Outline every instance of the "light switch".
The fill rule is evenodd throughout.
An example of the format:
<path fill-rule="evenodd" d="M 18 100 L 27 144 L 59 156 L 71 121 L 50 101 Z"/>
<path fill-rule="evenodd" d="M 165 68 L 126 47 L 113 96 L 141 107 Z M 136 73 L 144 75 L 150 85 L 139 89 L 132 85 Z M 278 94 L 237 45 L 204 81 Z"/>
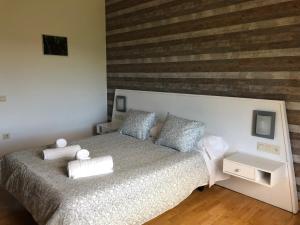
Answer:
<path fill-rule="evenodd" d="M 6 96 L 0 96 L 0 102 L 6 102 Z"/>
<path fill-rule="evenodd" d="M 257 145 L 257 150 L 260 151 L 273 154 L 280 155 L 280 150 L 279 146 L 274 145 L 260 142 L 258 142 Z"/>

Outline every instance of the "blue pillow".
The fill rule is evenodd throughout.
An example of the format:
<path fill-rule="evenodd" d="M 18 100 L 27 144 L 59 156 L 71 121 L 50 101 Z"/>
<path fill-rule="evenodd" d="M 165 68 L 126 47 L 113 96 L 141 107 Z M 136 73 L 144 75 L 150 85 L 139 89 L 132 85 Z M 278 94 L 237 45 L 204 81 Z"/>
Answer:
<path fill-rule="evenodd" d="M 134 110 L 130 109 L 127 113 L 126 119 L 125 120 L 121 128 L 120 129 L 120 133 L 126 135 L 134 137 L 138 139 L 145 140 L 149 137 L 150 130 L 153 126 L 155 122 L 155 113 L 153 112 L 147 112 L 138 110 Z"/>
<path fill-rule="evenodd" d="M 158 139 L 157 138 L 156 144 L 172 148 L 178 150 L 182 152 L 188 152 L 194 150 L 198 142 L 204 134 L 205 129 L 205 125 L 203 122 L 190 120 L 182 118 L 169 114 L 168 114 Z"/>

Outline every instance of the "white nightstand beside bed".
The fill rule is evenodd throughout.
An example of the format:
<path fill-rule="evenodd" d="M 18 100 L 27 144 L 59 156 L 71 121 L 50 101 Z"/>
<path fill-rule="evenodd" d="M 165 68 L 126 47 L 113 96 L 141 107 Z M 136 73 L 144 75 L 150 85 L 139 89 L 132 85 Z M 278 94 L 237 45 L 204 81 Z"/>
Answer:
<path fill-rule="evenodd" d="M 235 153 L 223 159 L 223 172 L 236 177 L 257 183 L 258 184 L 264 185 L 268 187 L 271 187 L 275 185 L 279 182 L 281 178 L 285 176 L 284 172 L 284 168 L 285 164 L 284 163 L 267 159 L 242 153 Z"/>
<path fill-rule="evenodd" d="M 100 123 L 96 125 L 96 134 L 99 135 L 113 132 L 117 131 L 120 127 L 122 123 L 122 121 L 121 121 L 115 120 L 117 121 L 110 122 Z"/>

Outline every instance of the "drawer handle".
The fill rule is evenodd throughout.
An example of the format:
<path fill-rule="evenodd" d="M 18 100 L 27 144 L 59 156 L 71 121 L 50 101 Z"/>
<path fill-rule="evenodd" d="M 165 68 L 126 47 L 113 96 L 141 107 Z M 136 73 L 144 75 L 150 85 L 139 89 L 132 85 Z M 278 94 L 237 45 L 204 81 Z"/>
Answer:
<path fill-rule="evenodd" d="M 237 172 L 240 172 L 240 169 L 236 169 L 233 171 Z"/>

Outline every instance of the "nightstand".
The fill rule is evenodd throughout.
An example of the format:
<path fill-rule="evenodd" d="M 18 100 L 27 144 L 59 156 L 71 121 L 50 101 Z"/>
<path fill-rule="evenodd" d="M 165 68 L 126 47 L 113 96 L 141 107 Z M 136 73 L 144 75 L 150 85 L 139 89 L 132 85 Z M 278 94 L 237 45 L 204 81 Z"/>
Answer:
<path fill-rule="evenodd" d="M 257 183 L 266 186 L 271 187 L 275 185 L 275 184 L 279 182 L 281 177 L 284 176 L 284 168 L 285 164 L 284 163 L 267 159 L 242 153 L 235 153 L 223 159 L 223 172 L 236 177 Z"/>
<path fill-rule="evenodd" d="M 97 124 L 96 127 L 96 134 L 99 135 L 107 133 L 109 133 L 117 131 L 120 127 L 122 123 L 121 121 L 112 121 L 114 122 L 101 123 Z"/>

